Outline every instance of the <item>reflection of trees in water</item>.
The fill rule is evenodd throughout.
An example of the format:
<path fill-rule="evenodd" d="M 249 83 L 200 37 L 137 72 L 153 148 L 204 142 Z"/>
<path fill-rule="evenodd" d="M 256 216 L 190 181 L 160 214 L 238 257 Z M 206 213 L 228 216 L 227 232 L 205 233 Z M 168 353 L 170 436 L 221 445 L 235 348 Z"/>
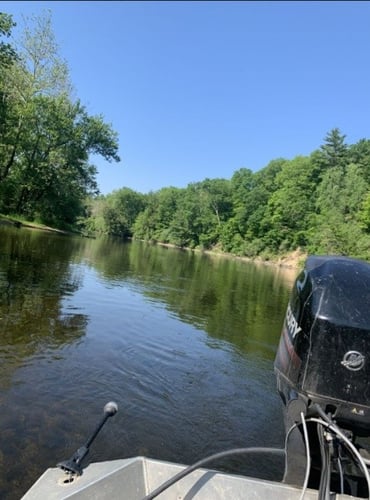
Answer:
<path fill-rule="evenodd" d="M 214 260 L 206 256 L 193 255 L 190 261 L 189 272 L 185 274 L 182 266 L 176 267 L 175 263 L 168 267 L 166 274 L 167 278 L 162 287 L 157 287 L 146 292 L 151 296 L 165 301 L 169 309 L 174 312 L 184 321 L 189 322 L 205 330 L 210 336 L 231 342 L 243 350 L 253 350 L 259 346 L 269 358 L 275 354 L 270 350 L 279 338 L 282 321 L 281 312 L 285 307 L 288 297 L 289 290 L 281 280 L 276 280 L 275 271 L 269 268 L 258 268 L 252 264 L 238 262 L 231 260 Z M 181 288 L 175 285 L 181 279 Z"/>
<path fill-rule="evenodd" d="M 76 291 L 82 284 L 81 267 L 70 263 L 82 260 L 92 266 L 101 276 L 112 284 L 133 286 L 146 296 L 165 304 L 166 308 L 182 320 L 203 329 L 212 337 L 232 342 L 243 350 L 253 349 L 253 343 L 267 346 L 267 352 L 279 337 L 282 320 L 281 311 L 285 310 L 290 287 L 284 281 L 280 272 L 273 268 L 251 264 L 232 259 L 220 259 L 197 253 L 136 242 L 126 242 L 112 238 L 102 238 L 94 240 L 66 237 L 39 232 L 9 228 L 1 228 L 0 241 L 0 311 L 3 333 L 0 339 L 0 345 L 17 345 L 18 352 L 25 356 L 44 346 L 56 346 L 75 341 L 85 330 L 87 318 L 78 314 L 63 314 L 62 299 Z"/>
<path fill-rule="evenodd" d="M 83 412 L 84 402 L 99 395 L 106 387 L 99 387 L 99 373 L 89 350 L 83 343 L 79 351 L 58 348 L 75 343 L 84 335 L 88 318 L 73 309 L 75 292 L 81 287 L 85 265 L 91 266 L 108 288 L 125 286 L 147 297 L 149 301 L 160 303 L 173 315 L 208 332 L 207 344 L 211 347 L 219 347 L 221 338 L 248 352 L 256 349 L 254 341 L 270 346 L 263 353 L 267 357 L 271 355 L 271 347 L 280 334 L 279 328 L 273 322 L 280 323 L 289 292 L 288 287 L 274 269 L 261 268 L 234 260 L 218 259 L 205 255 L 136 242 L 124 242 L 112 238 L 91 240 L 58 236 L 21 229 L 0 228 L 0 389 L 0 403 L 8 410 L 1 415 L 0 460 L 4 473 L 0 481 L 0 498 L 6 498 L 10 491 L 17 499 L 46 468 L 57 460 L 66 458 L 86 439 L 86 430 L 95 424 L 95 419 Z M 112 440 L 116 439 L 115 429 L 104 431 L 111 434 Z M 82 387 L 70 398 L 75 384 Z M 103 446 L 100 459 L 106 459 L 106 451 Z M 96 391 L 86 395 L 93 385 Z M 80 354 L 87 356 L 82 364 Z M 65 358 L 59 364 L 59 355 Z M 86 368 L 92 372 L 86 376 Z M 94 461 L 100 456 L 94 454 Z M 65 404 L 72 400 L 75 404 Z"/>
<path fill-rule="evenodd" d="M 87 240 L 84 249 L 84 257 L 91 266 L 95 269 L 106 279 L 111 279 L 114 281 L 118 279 L 126 279 L 130 274 L 130 254 L 128 250 L 132 243 L 118 238 L 110 237 L 99 237 L 101 238 Z"/>
<path fill-rule="evenodd" d="M 137 286 L 144 295 L 165 304 L 168 310 L 184 321 L 203 329 L 212 337 L 232 342 L 242 350 L 261 349 L 268 358 L 274 357 L 274 350 L 270 347 L 275 345 L 279 337 L 283 319 L 281 311 L 285 311 L 292 282 L 290 275 L 286 280 L 281 269 L 248 263 L 233 259 L 215 258 L 209 255 L 137 242 L 126 243 L 113 239 L 96 241 L 91 244 L 91 255 L 95 263 L 94 267 L 106 278 L 120 284 L 123 280 L 128 285 Z"/>
<path fill-rule="evenodd" d="M 80 248 L 83 241 L 77 238 L 70 238 L 24 229 L 18 230 L 6 227 L 0 229 L 0 354 L 3 359 L 7 359 L 7 363 L 2 363 L 2 376 L 0 383 L 5 384 L 4 370 L 8 370 L 10 375 L 23 359 L 47 348 L 56 348 L 62 345 L 76 341 L 85 331 L 87 319 L 83 314 L 63 314 L 62 299 L 66 296 L 75 292 L 82 284 L 81 268 L 71 265 L 70 261 Z"/>
<path fill-rule="evenodd" d="M 285 310 L 290 289 L 289 284 L 284 282 L 281 271 L 271 267 L 261 266 L 232 259 L 220 259 L 204 254 L 200 254 L 156 247 L 132 246 L 130 250 L 130 265 L 135 268 L 135 274 L 147 277 L 148 286 L 144 294 L 166 303 L 168 308 L 184 321 L 191 323 L 203 329 L 213 337 L 230 341 L 243 349 L 248 349 L 251 339 L 271 345 L 278 339 L 282 322 L 281 311 Z"/>

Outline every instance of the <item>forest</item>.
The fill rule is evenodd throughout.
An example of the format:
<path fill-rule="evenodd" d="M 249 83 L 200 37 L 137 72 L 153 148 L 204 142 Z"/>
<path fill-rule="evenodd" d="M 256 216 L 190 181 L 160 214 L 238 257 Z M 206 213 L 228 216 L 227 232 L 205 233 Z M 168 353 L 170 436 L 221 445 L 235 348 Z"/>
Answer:
<path fill-rule="evenodd" d="M 308 156 L 298 156 L 292 160 L 276 159 L 257 172 L 244 168 L 235 171 L 230 179 L 209 179 L 196 183 L 191 183 L 185 188 L 166 187 L 144 195 L 126 188 L 119 189 L 108 195 L 91 198 L 88 207 L 89 214 L 84 222 L 86 231 L 172 244 L 181 247 L 219 250 L 241 256 L 271 258 L 298 249 L 309 253 L 347 255 L 366 259 L 370 258 L 370 140 L 363 139 L 352 145 L 345 144 L 345 135 L 335 128 L 326 135 L 322 145 Z"/>
<path fill-rule="evenodd" d="M 74 98 L 67 65 L 59 56 L 49 17 L 34 19 L 32 29 L 26 29 L 17 45 L 8 42 L 14 23 L 11 16 L 2 13 L 0 20 L 0 213 L 21 217 L 77 231 L 86 236 L 105 235 L 169 244 L 185 248 L 220 251 L 240 256 L 270 258 L 299 249 L 307 253 L 347 255 L 370 260 L 370 139 L 363 138 L 354 144 L 346 144 L 346 135 L 336 127 L 328 131 L 321 144 L 308 156 L 298 156 L 292 159 L 276 158 L 258 171 L 242 168 L 234 172 L 230 179 L 215 178 L 189 184 L 184 188 L 170 186 L 144 194 L 124 186 L 107 195 L 100 195 L 96 180 L 96 167 L 88 161 L 91 154 L 100 155 L 109 161 L 119 161 L 117 135 L 101 116 L 90 116 L 79 100 Z"/>

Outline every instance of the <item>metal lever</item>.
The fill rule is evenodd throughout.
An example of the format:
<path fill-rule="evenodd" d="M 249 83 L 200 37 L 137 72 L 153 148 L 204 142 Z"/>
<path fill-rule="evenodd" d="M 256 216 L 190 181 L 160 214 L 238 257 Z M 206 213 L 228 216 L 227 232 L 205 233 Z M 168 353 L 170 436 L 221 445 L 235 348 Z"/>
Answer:
<path fill-rule="evenodd" d="M 78 475 L 82 475 L 82 460 L 85 458 L 89 451 L 90 446 L 109 417 L 110 417 L 116 414 L 118 410 L 118 405 L 114 402 L 108 402 L 104 407 L 104 415 L 89 439 L 88 439 L 86 443 L 75 452 L 70 459 L 61 462 L 57 464 L 57 466 L 67 472 Z"/>

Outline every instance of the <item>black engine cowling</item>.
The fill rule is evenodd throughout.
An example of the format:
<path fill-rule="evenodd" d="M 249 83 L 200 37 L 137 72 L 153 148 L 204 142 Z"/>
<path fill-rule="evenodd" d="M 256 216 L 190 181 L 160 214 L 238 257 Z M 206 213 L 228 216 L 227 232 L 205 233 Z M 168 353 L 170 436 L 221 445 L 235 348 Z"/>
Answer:
<path fill-rule="evenodd" d="M 370 436 L 370 264 L 356 259 L 334 256 L 312 257 L 307 258 L 305 267 L 296 280 L 291 295 L 284 323 L 274 366 L 277 379 L 278 390 L 285 405 L 309 408 L 316 402 L 343 427 L 353 431 L 358 435 Z"/>

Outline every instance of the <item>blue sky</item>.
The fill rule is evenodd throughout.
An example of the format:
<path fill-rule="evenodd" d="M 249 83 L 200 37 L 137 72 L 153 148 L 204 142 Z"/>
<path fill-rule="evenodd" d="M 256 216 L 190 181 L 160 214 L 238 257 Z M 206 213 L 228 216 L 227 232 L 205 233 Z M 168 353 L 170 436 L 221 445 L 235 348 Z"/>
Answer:
<path fill-rule="evenodd" d="M 52 12 L 53 28 L 62 58 L 66 59 L 76 94 L 90 114 L 101 114 L 119 135 L 121 164 L 109 163 L 100 158 L 93 159 L 99 171 L 97 179 L 103 195 L 125 186 L 143 193 L 169 186 L 181 187 L 209 178 L 229 178 L 241 167 L 260 170 L 275 158 L 291 159 L 298 155 L 308 155 L 322 144 L 326 133 L 337 126 L 346 137 L 347 143 L 352 144 L 363 138 L 370 139 L 370 2 L 302 1 L 244 1 L 163 1 L 113 1 L 1 1 L 0 10 L 13 15 L 15 21 L 22 27 L 22 15 L 40 14 L 49 8 Z"/>

